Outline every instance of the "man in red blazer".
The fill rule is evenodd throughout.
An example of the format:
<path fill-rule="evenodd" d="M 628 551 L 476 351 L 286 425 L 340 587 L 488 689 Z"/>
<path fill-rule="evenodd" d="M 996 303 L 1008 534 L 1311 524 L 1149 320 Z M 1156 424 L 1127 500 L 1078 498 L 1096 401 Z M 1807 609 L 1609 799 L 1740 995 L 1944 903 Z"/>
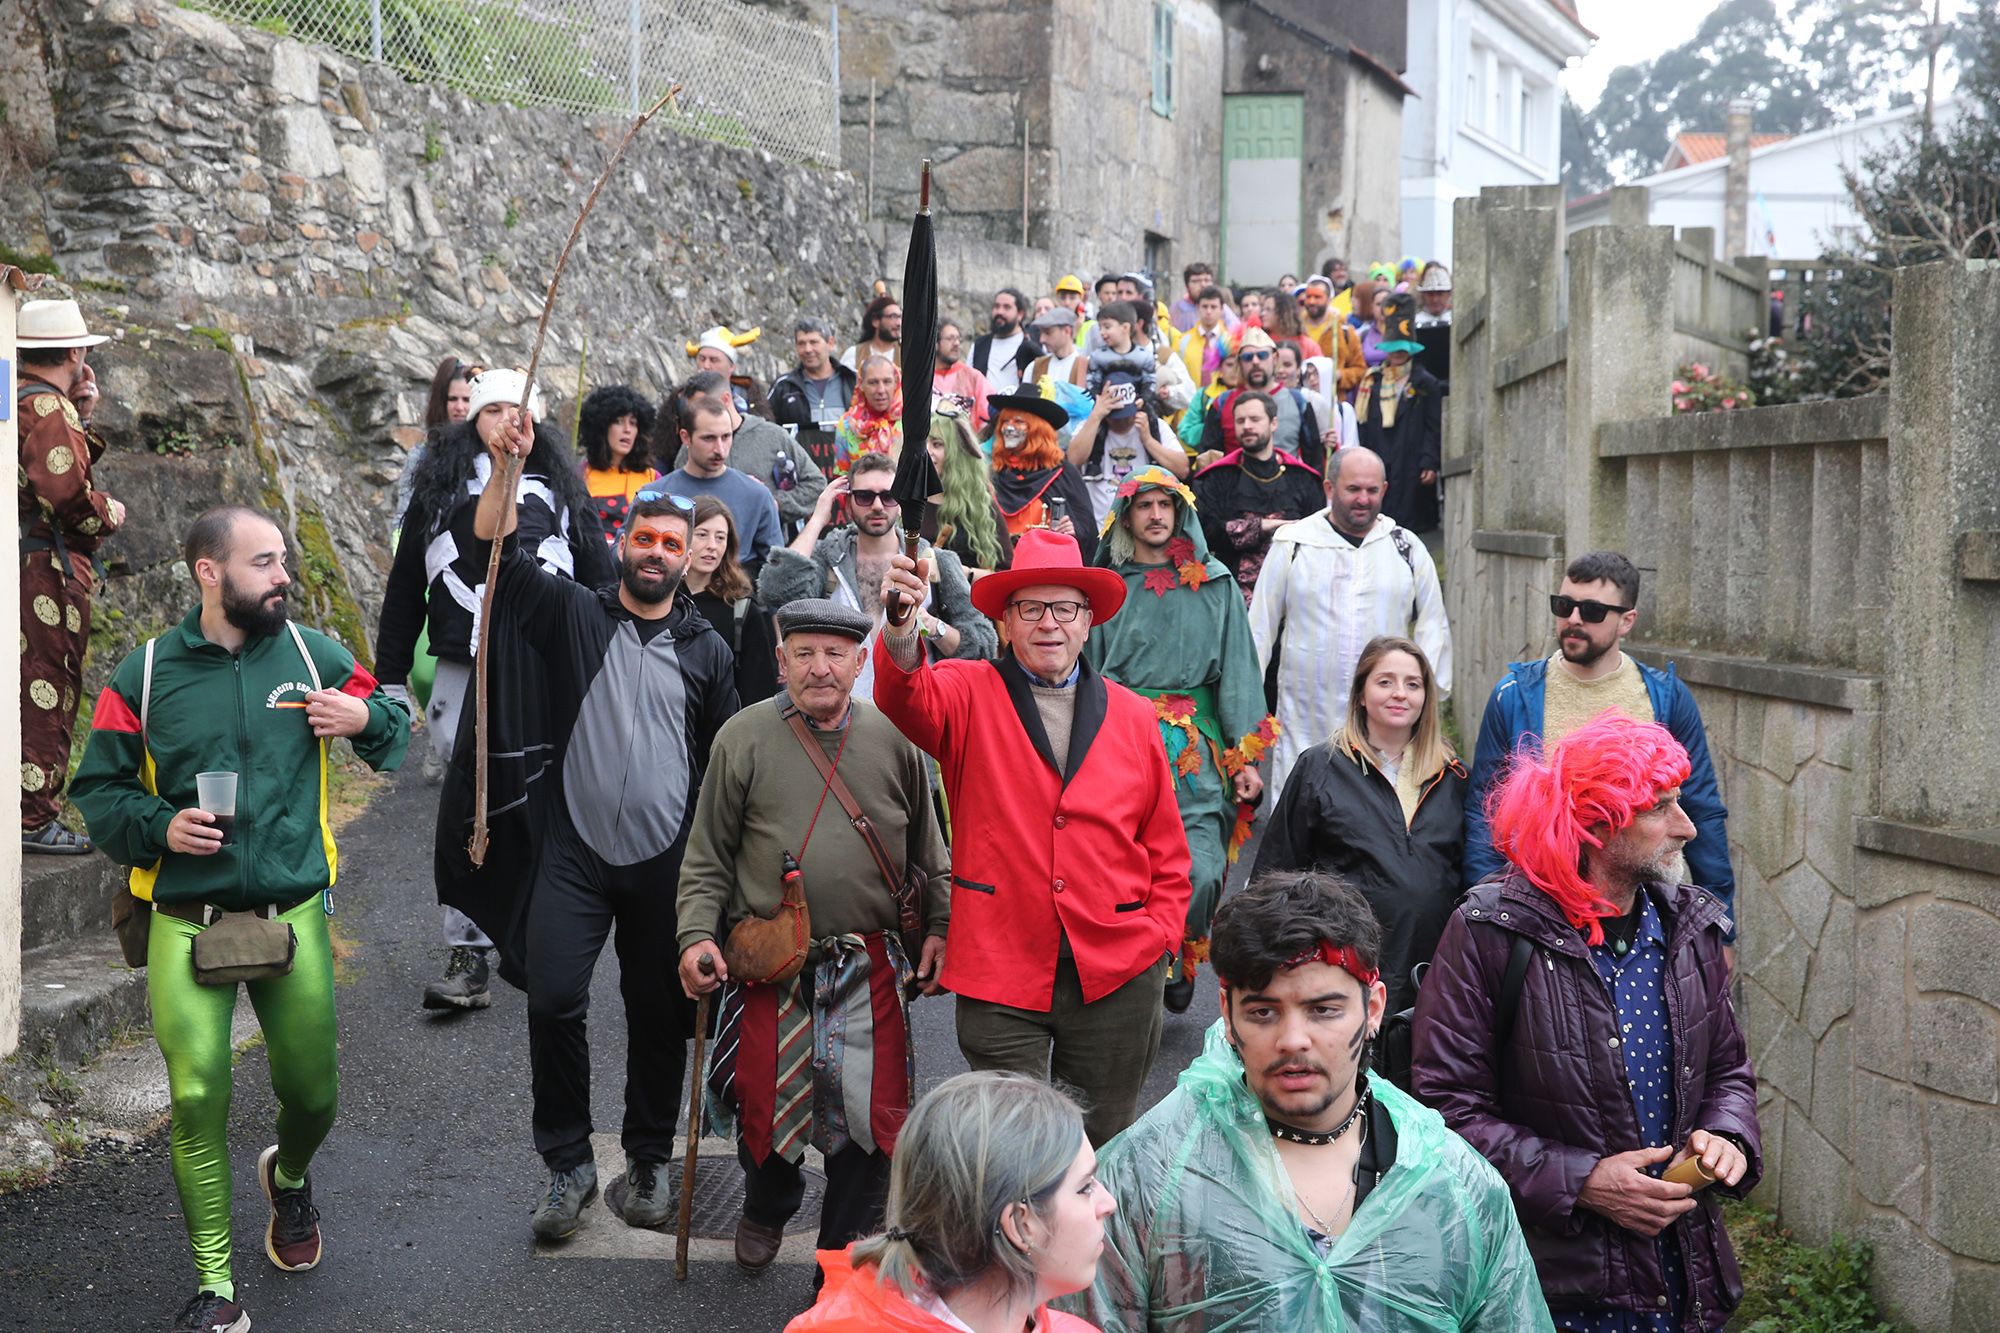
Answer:
<path fill-rule="evenodd" d="M 1125 581 L 1109 569 L 1084 567 L 1074 538 L 1036 528 L 1021 535 L 1011 567 L 972 584 L 973 605 L 999 622 L 1006 647 L 998 662 L 926 661 L 912 623 L 885 628 L 875 692 L 876 705 L 942 767 L 954 823 L 951 917 L 941 981 L 958 996 L 957 1031 L 963 1053 L 974 1070 L 1014 1070 L 1068 1084 L 1086 1101 L 1088 1137 L 1099 1146 L 1134 1121 L 1140 1089 L 1159 1049 L 1166 963 L 1180 944 L 1190 892 L 1190 858 L 1152 703 L 1096 674 L 1080 657 L 1091 626 L 1114 615 L 1124 601 Z M 922 565 L 898 555 L 881 592 L 921 601 L 926 587 Z"/>

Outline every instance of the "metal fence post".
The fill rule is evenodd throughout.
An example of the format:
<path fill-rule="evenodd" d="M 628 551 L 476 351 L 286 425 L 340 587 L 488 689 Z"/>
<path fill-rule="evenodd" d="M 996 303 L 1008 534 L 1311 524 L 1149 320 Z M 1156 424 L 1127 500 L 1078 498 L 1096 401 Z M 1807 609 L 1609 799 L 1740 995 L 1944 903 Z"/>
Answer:
<path fill-rule="evenodd" d="M 635 116 L 642 110 L 640 89 L 642 60 L 642 0 L 628 0 L 628 80 L 632 112 Z"/>
<path fill-rule="evenodd" d="M 832 164 L 836 166 L 840 162 L 841 95 L 840 37 L 839 9 L 837 2 L 830 7 L 831 56 L 832 128 Z"/>
<path fill-rule="evenodd" d="M 381 0 L 369 0 L 371 43 L 371 59 L 379 63 L 383 58 L 383 36 Z"/>

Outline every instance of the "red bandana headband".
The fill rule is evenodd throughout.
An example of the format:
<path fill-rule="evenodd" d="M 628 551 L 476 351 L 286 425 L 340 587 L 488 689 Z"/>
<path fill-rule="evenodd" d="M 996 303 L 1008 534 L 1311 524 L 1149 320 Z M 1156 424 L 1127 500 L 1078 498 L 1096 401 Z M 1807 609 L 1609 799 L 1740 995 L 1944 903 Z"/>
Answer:
<path fill-rule="evenodd" d="M 1375 984 L 1379 978 L 1379 970 L 1363 966 L 1357 953 L 1350 946 L 1335 947 L 1321 939 L 1313 949 L 1301 953 L 1285 962 L 1284 967 L 1289 970 L 1317 961 L 1346 970 L 1366 987 Z"/>

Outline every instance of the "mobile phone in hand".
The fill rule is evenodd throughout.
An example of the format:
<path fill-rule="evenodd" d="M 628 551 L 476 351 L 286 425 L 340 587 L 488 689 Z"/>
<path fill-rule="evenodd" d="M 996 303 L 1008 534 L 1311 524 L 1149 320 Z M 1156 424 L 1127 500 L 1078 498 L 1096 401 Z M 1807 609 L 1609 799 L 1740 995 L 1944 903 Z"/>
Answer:
<path fill-rule="evenodd" d="M 1067 501 L 1061 496 L 1052 496 L 1045 503 L 1045 522 L 1051 528 L 1068 516 Z"/>

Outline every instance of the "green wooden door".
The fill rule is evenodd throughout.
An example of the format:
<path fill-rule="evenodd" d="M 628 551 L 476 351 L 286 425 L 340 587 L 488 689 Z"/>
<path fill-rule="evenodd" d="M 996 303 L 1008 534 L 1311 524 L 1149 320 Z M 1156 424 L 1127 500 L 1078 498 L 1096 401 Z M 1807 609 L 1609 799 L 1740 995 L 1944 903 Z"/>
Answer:
<path fill-rule="evenodd" d="M 1303 96 L 1298 94 L 1257 95 L 1243 94 L 1224 97 L 1222 244 L 1223 280 L 1238 285 L 1270 284 L 1284 274 L 1298 272 L 1301 261 Z"/>

